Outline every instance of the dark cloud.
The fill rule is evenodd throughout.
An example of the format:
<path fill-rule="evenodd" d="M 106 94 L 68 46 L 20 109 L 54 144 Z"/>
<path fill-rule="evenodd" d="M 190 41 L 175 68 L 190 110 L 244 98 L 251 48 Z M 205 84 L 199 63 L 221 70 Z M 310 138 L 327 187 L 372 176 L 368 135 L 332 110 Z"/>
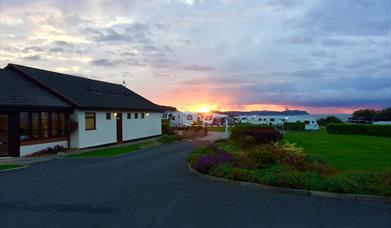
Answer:
<path fill-rule="evenodd" d="M 41 59 L 41 56 L 39 55 L 31 55 L 33 56 L 27 56 L 22 58 L 26 60 L 36 61 Z"/>
<path fill-rule="evenodd" d="M 182 68 L 186 70 L 199 71 L 209 71 L 214 70 L 214 68 L 210 66 L 205 66 L 196 64 L 192 64 L 190 65 L 185 66 Z"/>
<path fill-rule="evenodd" d="M 117 63 L 116 62 L 109 59 L 101 58 L 103 59 L 97 59 L 90 62 L 93 65 L 99 66 L 103 66 L 108 67 L 113 66 Z"/>

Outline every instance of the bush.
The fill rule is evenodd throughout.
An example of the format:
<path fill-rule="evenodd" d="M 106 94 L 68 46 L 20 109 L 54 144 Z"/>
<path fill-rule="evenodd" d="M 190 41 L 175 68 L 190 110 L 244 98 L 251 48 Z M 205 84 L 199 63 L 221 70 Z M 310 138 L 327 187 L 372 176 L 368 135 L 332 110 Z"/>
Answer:
<path fill-rule="evenodd" d="M 349 172 L 345 172 L 337 174 L 328 178 L 325 182 L 325 189 L 328 191 L 340 193 L 348 193 L 369 194 L 376 194 L 377 191 L 376 188 L 378 177 L 374 174 L 369 172 L 355 171 L 351 171 Z"/>
<path fill-rule="evenodd" d="M 169 120 L 164 119 L 161 121 L 162 127 L 162 133 L 164 134 L 168 134 L 172 133 L 170 131 L 170 127 Z"/>
<path fill-rule="evenodd" d="M 340 119 L 334 116 L 328 116 L 325 118 L 321 118 L 317 120 L 318 125 L 322 126 L 326 126 L 327 124 L 338 123 L 342 123 L 344 122 Z"/>
<path fill-rule="evenodd" d="M 282 129 L 287 130 L 304 131 L 305 129 L 305 124 L 303 122 L 299 122 L 291 123 L 285 122 Z"/>
<path fill-rule="evenodd" d="M 300 188 L 304 185 L 302 176 L 303 177 L 302 173 L 294 168 L 287 166 L 274 166 L 260 171 L 260 180 L 262 184 L 284 187 L 293 188 Z"/>
<path fill-rule="evenodd" d="M 164 135 L 159 138 L 159 142 L 164 144 L 173 143 L 175 141 L 182 139 L 182 137 L 177 135 Z"/>
<path fill-rule="evenodd" d="M 216 160 L 214 156 L 212 155 L 201 155 L 195 163 L 194 163 L 192 167 L 198 171 L 205 174 L 208 174 L 210 170 L 216 166 Z"/>
<path fill-rule="evenodd" d="M 210 172 L 211 175 L 214 176 L 223 178 L 232 179 L 233 179 L 233 177 L 232 173 L 233 167 L 231 165 L 225 164 L 221 164 L 213 168 Z"/>
<path fill-rule="evenodd" d="M 233 180 L 249 182 L 255 183 L 259 183 L 261 182 L 260 178 L 259 173 L 253 170 L 250 170 L 242 168 L 233 168 L 232 171 L 232 178 Z"/>
<path fill-rule="evenodd" d="M 320 191 L 324 190 L 324 177 L 318 173 L 313 171 L 308 171 L 303 173 L 303 188 L 310 190 L 313 190 Z"/>
<path fill-rule="evenodd" d="M 203 155 L 211 155 L 215 153 L 214 148 L 210 145 L 206 146 L 198 147 L 191 153 L 190 154 L 188 158 L 188 162 L 192 165 Z"/>
<path fill-rule="evenodd" d="M 254 145 L 259 145 L 274 142 L 280 141 L 282 138 L 282 134 L 271 126 L 261 125 L 259 126 L 236 126 L 232 129 L 230 139 L 234 142 L 240 147 L 246 149 L 250 148 Z"/>
<path fill-rule="evenodd" d="M 330 134 L 344 134 L 363 135 L 371 135 L 376 136 L 391 137 L 391 125 L 377 125 L 357 124 L 331 124 L 327 125 L 327 132 Z"/>

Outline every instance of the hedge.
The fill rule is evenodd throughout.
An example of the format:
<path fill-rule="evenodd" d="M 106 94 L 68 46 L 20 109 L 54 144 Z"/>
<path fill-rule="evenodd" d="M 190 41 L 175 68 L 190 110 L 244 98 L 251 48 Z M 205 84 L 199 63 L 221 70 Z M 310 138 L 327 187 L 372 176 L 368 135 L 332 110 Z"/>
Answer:
<path fill-rule="evenodd" d="M 285 122 L 283 126 L 284 130 L 289 130 L 304 131 L 305 129 L 305 124 L 303 122 L 299 122 L 291 123 Z"/>
<path fill-rule="evenodd" d="M 391 125 L 381 125 L 359 124 L 328 124 L 327 127 L 327 132 L 330 134 L 343 134 L 364 135 L 369 135 L 376 136 L 391 137 Z"/>

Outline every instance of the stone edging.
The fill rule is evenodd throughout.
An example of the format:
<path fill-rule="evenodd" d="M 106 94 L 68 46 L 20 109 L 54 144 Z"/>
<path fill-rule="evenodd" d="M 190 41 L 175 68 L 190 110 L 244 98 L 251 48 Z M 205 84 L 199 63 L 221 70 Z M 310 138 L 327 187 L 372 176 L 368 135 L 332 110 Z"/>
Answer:
<path fill-rule="evenodd" d="M 367 201 L 376 202 L 391 203 L 391 198 L 383 196 L 365 195 L 351 194 L 347 194 L 328 192 L 316 191 L 301 189 L 296 189 L 280 187 L 266 185 L 254 183 L 239 181 L 232 180 L 213 176 L 205 174 L 200 173 L 191 167 L 191 166 L 187 161 L 187 165 L 190 170 L 197 175 L 203 178 L 218 182 L 224 182 L 238 186 L 259 189 L 263 191 L 266 191 L 278 193 L 284 193 L 297 195 L 301 195 L 313 197 L 334 198 L 334 199 L 347 200 Z"/>
<path fill-rule="evenodd" d="M 20 169 L 23 169 L 28 167 L 28 165 L 23 165 L 19 167 L 16 167 L 8 169 L 0 170 L 0 173 L 5 172 L 12 171 Z"/>

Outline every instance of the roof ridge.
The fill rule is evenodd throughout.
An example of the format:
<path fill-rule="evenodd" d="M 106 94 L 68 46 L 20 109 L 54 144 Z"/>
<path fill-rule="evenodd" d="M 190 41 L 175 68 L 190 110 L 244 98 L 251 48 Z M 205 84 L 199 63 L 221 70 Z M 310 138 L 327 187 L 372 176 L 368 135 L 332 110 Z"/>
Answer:
<path fill-rule="evenodd" d="M 85 77 L 81 75 L 75 75 L 58 72 L 50 70 L 43 69 L 41 68 L 33 67 L 17 64 L 9 63 L 7 66 L 21 67 L 28 68 L 32 69 L 37 70 L 48 72 L 56 74 L 63 76 L 70 77 L 74 77 L 79 78 L 85 80 L 89 80 L 101 83 L 106 83 L 119 86 L 123 86 L 122 84 L 105 81 L 89 78 Z"/>

